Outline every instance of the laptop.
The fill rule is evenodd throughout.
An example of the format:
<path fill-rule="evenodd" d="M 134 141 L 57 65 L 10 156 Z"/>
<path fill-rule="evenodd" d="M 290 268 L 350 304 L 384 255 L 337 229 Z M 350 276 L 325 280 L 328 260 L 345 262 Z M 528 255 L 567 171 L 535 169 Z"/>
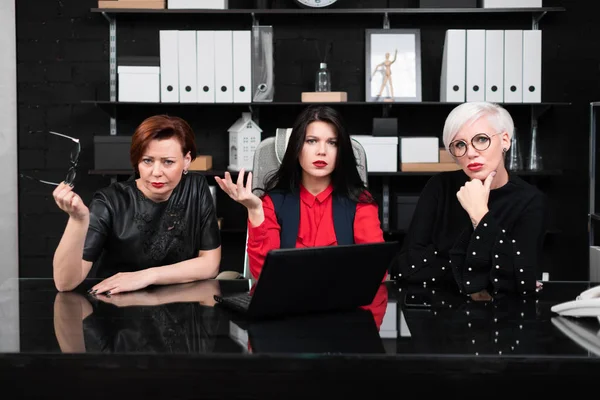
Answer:
<path fill-rule="evenodd" d="M 319 312 L 351 310 L 371 304 L 398 250 L 398 241 L 389 242 L 288 249 L 276 249 L 269 252 L 266 257 L 260 277 L 251 291 L 241 294 L 214 296 L 218 304 L 251 318 L 271 318 Z"/>

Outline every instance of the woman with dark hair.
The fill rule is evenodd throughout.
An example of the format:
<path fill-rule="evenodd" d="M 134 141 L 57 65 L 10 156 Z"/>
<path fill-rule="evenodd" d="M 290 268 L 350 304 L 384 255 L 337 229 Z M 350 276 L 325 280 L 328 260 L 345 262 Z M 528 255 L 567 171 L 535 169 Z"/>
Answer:
<path fill-rule="evenodd" d="M 248 208 L 249 235 L 247 248 L 251 273 L 255 278 L 259 276 L 267 253 L 272 249 L 283 248 L 293 248 L 380 242 L 384 241 L 379 219 L 377 204 L 367 190 L 359 174 L 351 140 L 337 111 L 327 106 L 310 106 L 299 115 L 294 124 L 284 157 L 279 168 L 266 182 L 262 198 L 254 194 L 251 187 L 252 173 L 248 173 L 247 182 L 243 182 L 244 170 L 240 171 L 236 184 L 227 171 L 224 178 L 215 178 L 220 187 L 234 200 Z"/>
<path fill-rule="evenodd" d="M 148 118 L 139 125 L 132 138 L 130 157 L 137 179 L 114 183 L 95 193 L 88 209 L 71 185 L 62 182 L 53 193 L 57 205 L 69 215 L 68 223 L 54 255 L 53 270 L 54 282 L 59 291 L 72 290 L 86 278 L 93 266 L 98 277 L 106 278 L 92 288 L 90 292 L 112 294 L 140 289 L 148 286 L 188 282 L 212 278 L 217 275 L 221 257 L 220 236 L 212 197 L 205 177 L 198 174 L 188 174 L 189 165 L 196 155 L 194 133 L 185 121 L 177 117 L 159 115 Z"/>

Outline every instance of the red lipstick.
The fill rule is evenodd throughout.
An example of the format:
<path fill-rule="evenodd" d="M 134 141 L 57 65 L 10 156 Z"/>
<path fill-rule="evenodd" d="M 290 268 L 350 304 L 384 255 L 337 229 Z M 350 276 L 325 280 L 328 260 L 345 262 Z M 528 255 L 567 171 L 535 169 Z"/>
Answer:
<path fill-rule="evenodd" d="M 313 166 L 314 165 L 318 168 L 323 168 L 327 166 L 328 165 L 325 161 L 319 160 L 314 162 L 313 161 Z"/>
<path fill-rule="evenodd" d="M 478 171 L 482 169 L 483 168 L 483 164 L 477 163 L 471 163 L 469 164 L 468 164 L 467 168 L 472 171 Z"/>
<path fill-rule="evenodd" d="M 164 183 L 156 182 L 152 182 L 151 185 L 155 188 L 161 188 L 165 185 Z"/>

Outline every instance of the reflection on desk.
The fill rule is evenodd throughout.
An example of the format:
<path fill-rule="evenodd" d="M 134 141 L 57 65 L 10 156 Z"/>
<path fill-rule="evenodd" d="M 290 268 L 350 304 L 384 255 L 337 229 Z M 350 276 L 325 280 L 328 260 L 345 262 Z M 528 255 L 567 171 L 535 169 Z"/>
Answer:
<path fill-rule="evenodd" d="M 485 292 L 466 297 L 449 287 L 398 286 L 392 282 L 383 283 L 372 304 L 363 308 L 364 312 L 319 314 L 250 323 L 241 316 L 215 305 L 214 294 L 243 292 L 250 288 L 250 281 L 207 281 L 160 287 L 112 296 L 88 296 L 84 291 L 54 294 L 53 333 L 60 352 L 115 353 L 239 354 L 246 353 L 378 354 L 487 356 L 595 356 L 597 352 L 588 352 L 572 334 L 565 334 L 580 326 L 569 320 L 551 320 L 555 315 L 549 310 L 552 305 L 583 290 L 582 284 L 547 283 L 541 292 L 531 297 L 504 296 L 494 298 Z M 39 314 L 39 321 L 26 311 L 20 315 L 32 323 L 41 323 L 45 317 Z M 31 344 L 30 336 L 21 334 L 22 352 Z M 35 345 L 40 346 L 39 334 L 44 330 L 33 326 L 36 332 Z M 41 350 L 52 351 L 51 341 L 46 340 Z"/>
<path fill-rule="evenodd" d="M 374 325 L 358 323 L 351 314 L 328 314 L 295 320 L 291 318 L 268 326 L 268 332 L 264 336 L 272 335 L 281 338 L 277 347 L 253 346 L 252 339 L 261 340 L 250 334 L 249 324 L 240 323 L 241 318 L 215 305 L 214 295 L 249 291 L 252 282 L 244 280 L 195 282 L 188 284 L 157 287 L 108 297 L 87 295 L 86 290 L 96 282 L 90 279 L 74 292 L 57 293 L 50 280 L 20 280 L 12 291 L 4 293 L 4 297 L 17 296 L 19 324 L 4 319 L 7 315 L 0 315 L 0 324 L 13 327 L 20 353 L 63 353 L 236 354 L 280 352 L 286 349 L 284 341 L 288 340 L 289 353 L 381 354 L 382 347 L 387 355 L 414 355 L 437 357 L 452 355 L 476 357 L 480 355 L 542 357 L 554 356 L 597 357 L 596 353 L 585 349 L 562 330 L 551 318 L 556 316 L 550 309 L 552 305 L 572 298 L 591 285 L 585 282 L 546 282 L 541 292 L 526 298 L 506 296 L 493 298 L 489 295 L 465 296 L 450 288 L 438 287 L 400 286 L 393 282 L 384 283 L 371 305 L 363 308 L 371 313 Z M 378 333 L 380 341 L 370 341 L 373 329 Z M 353 338 L 353 346 L 339 347 L 340 343 L 351 343 L 349 338 Z M 316 345 L 314 340 L 320 337 L 323 343 Z M 334 343 L 328 350 L 324 343 Z"/>
<path fill-rule="evenodd" d="M 249 291 L 250 281 L 208 281 L 152 288 L 137 292 L 94 299 L 85 292 L 98 281 L 88 279 L 72 293 L 57 293 L 51 279 L 20 279 L 4 291 L 0 286 L 0 304 L 18 304 L 18 313 L 0 313 L 0 324 L 6 334 L 15 335 L 16 351 L 0 353 L 0 375 L 5 389 L 17 386 L 23 396 L 35 398 L 78 397 L 107 398 L 119 394 L 126 397 L 163 398 L 198 398 L 200 393 L 208 398 L 305 398 L 320 392 L 333 398 L 350 396 L 362 390 L 377 388 L 377 393 L 427 396 L 455 392 L 460 388 L 475 393 L 514 396 L 516 386 L 525 385 L 537 397 L 554 394 L 559 388 L 589 385 L 600 373 L 600 349 L 597 345 L 598 321 L 561 318 L 549 310 L 553 305 L 573 298 L 592 285 L 587 282 L 545 282 L 543 290 L 528 297 L 494 297 L 481 293 L 476 296 L 464 296 L 452 288 L 437 287 L 399 286 L 394 282 L 386 282 L 380 299 L 365 309 L 352 312 L 306 316 L 267 321 L 257 325 L 244 325 L 239 318 L 214 305 L 214 295 Z M 233 324 L 247 335 L 244 343 L 232 331 Z M 78 390 L 65 391 L 65 378 L 77 385 Z"/>
<path fill-rule="evenodd" d="M 225 282 L 209 280 L 184 284 L 165 286 L 114 295 L 86 295 L 75 292 L 57 293 L 54 303 L 54 329 L 61 352 L 144 353 L 207 353 L 218 351 L 219 335 L 226 327 L 228 321 L 215 309 L 214 295 L 222 292 L 222 285 L 229 289 L 243 291 L 248 289 L 248 283 L 243 281 Z"/>
<path fill-rule="evenodd" d="M 252 353 L 289 353 L 346 354 L 372 354 L 385 353 L 380 330 L 388 308 L 388 290 L 385 284 L 381 284 L 371 304 L 355 310 L 332 313 L 316 313 L 285 318 L 275 318 L 259 320 L 248 319 L 234 312 L 223 309 L 230 316 L 230 337 L 245 351 Z M 395 312 L 390 315 L 395 316 Z"/>
<path fill-rule="evenodd" d="M 564 329 L 556 329 L 557 323 L 549 321 L 557 315 L 549 310 L 557 301 L 553 299 L 562 298 L 577 290 L 580 284 L 555 283 L 549 282 L 539 294 L 526 297 L 506 295 L 492 297 L 486 291 L 467 296 L 447 288 L 433 288 L 414 286 L 405 286 L 397 288 L 400 306 L 399 336 L 396 353 L 413 354 L 462 355 L 483 356 L 493 355 L 502 357 L 513 356 L 560 356 L 587 355 L 587 349 L 581 349 L 569 335 L 565 336 Z M 560 288 L 566 289 L 560 294 Z"/>
<path fill-rule="evenodd" d="M 214 295 L 219 295 L 223 292 L 247 291 L 249 282 L 245 281 L 224 281 L 211 280 L 187 284 L 166 286 L 109 296 L 103 295 L 87 295 L 76 292 L 57 293 L 54 303 L 54 331 L 61 351 L 67 353 L 235 353 L 258 352 L 313 353 L 339 354 L 344 353 L 384 353 L 379 331 L 388 305 L 387 287 L 382 283 L 371 305 L 352 312 L 307 315 L 259 322 L 246 321 L 238 315 L 220 307 L 215 307 Z"/>

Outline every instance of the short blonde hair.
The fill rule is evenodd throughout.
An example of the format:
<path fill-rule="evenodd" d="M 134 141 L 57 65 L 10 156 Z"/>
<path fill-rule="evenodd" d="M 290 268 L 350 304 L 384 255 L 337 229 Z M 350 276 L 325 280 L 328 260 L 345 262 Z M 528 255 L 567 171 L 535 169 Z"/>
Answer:
<path fill-rule="evenodd" d="M 504 108 L 497 104 L 488 102 L 468 102 L 459 105 L 452 110 L 446 119 L 443 131 L 443 142 L 447 151 L 449 145 L 460 130 L 467 124 L 472 123 L 485 116 L 493 127 L 496 133 L 507 132 L 511 140 L 514 130 L 514 123 L 512 118 L 508 112 Z"/>

